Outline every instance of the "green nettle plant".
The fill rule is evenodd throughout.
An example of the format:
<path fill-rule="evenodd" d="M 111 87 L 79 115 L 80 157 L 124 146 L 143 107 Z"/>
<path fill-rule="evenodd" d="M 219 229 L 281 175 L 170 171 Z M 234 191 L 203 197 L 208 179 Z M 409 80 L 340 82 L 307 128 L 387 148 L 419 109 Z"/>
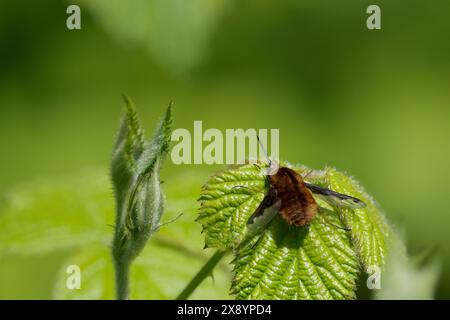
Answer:
<path fill-rule="evenodd" d="M 262 201 L 269 188 L 266 176 L 267 163 L 262 162 L 233 167 L 215 175 L 204 185 L 199 199 L 201 207 L 197 221 L 202 225 L 205 238 L 205 247 L 218 249 L 179 295 L 177 299 L 187 299 L 206 277 L 210 276 L 214 268 L 227 253 L 232 253 L 233 277 L 230 293 L 238 299 L 354 299 L 358 276 L 361 271 L 372 272 L 377 269 L 381 270 L 385 263 L 391 231 L 382 213 L 373 200 L 354 179 L 332 168 L 327 168 L 322 171 L 313 171 L 308 168 L 287 163 L 281 164 L 304 174 L 308 173 L 308 182 L 359 198 L 365 202 L 365 208 L 344 209 L 317 199 L 320 210 L 308 227 L 291 227 L 270 207 L 250 225 L 246 223 Z M 171 115 L 169 107 L 152 140 L 146 144 L 135 109 L 131 101 L 125 97 L 126 113 L 122 122 L 113 156 L 111 173 L 114 186 L 116 202 L 116 218 L 113 251 L 116 276 L 117 299 L 128 298 L 128 274 L 131 263 L 139 254 L 151 236 L 160 226 L 160 220 L 164 210 L 164 199 L 159 179 L 159 171 L 169 148 Z"/>

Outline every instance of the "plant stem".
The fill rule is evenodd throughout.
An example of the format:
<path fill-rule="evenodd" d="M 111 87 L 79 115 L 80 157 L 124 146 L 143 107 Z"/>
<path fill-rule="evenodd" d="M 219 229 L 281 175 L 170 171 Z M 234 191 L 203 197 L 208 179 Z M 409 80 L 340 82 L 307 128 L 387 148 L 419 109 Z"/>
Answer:
<path fill-rule="evenodd" d="M 217 250 L 214 254 L 206 263 L 180 294 L 178 295 L 177 300 L 187 300 L 189 297 L 195 290 L 203 281 L 207 276 L 211 275 L 212 271 L 218 263 L 223 257 L 227 251 Z"/>
<path fill-rule="evenodd" d="M 116 292 L 117 298 L 119 300 L 126 300 L 128 299 L 129 291 L 129 273 L 130 265 L 129 263 L 125 263 L 121 261 L 116 261 L 115 264 Z"/>

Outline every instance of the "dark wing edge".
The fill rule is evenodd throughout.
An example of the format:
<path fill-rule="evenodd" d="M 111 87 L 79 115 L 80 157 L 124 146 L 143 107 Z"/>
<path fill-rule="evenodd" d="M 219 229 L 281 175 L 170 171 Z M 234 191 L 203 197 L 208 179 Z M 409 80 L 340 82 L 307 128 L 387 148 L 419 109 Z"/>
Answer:
<path fill-rule="evenodd" d="M 328 203 L 333 206 L 345 208 L 350 208 L 354 209 L 359 208 L 363 208 L 367 205 L 363 201 L 355 197 L 348 195 L 336 192 L 327 188 L 325 188 L 310 184 L 305 182 L 305 186 L 314 194 L 319 196 Z"/>
<path fill-rule="evenodd" d="M 249 218 L 247 222 L 247 225 L 252 224 L 256 218 L 262 215 L 263 215 L 265 209 L 266 209 L 273 206 L 276 202 L 276 191 L 272 189 L 270 189 L 268 193 L 264 198 L 258 207 L 255 211 Z"/>

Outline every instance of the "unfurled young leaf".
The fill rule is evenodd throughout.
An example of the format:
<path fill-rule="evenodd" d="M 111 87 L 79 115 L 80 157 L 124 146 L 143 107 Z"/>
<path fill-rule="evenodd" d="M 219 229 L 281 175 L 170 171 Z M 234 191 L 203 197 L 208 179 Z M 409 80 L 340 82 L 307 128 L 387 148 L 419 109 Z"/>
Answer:
<path fill-rule="evenodd" d="M 356 251 L 365 270 L 373 266 L 382 267 L 385 263 L 389 240 L 390 233 L 390 228 L 385 219 L 383 214 L 375 202 L 354 179 L 333 168 L 326 168 L 325 170 L 316 172 L 308 177 L 315 183 L 326 187 L 338 192 L 352 195 L 364 201 L 367 207 L 363 208 L 350 209 L 335 207 L 334 210 L 339 213 L 344 224 L 351 229 L 351 235 Z"/>
<path fill-rule="evenodd" d="M 197 221 L 202 224 L 205 235 L 205 247 L 216 247 L 222 249 L 231 249 L 236 247 L 240 242 L 244 233 L 248 219 L 262 200 L 266 191 L 267 187 L 262 170 L 253 165 L 247 165 L 235 170 L 225 171 L 213 176 L 204 186 L 200 197 L 201 205 L 200 213 Z"/>
<path fill-rule="evenodd" d="M 171 133 L 171 106 L 168 107 L 165 115 L 158 127 L 152 140 L 148 143 L 144 142 L 143 133 L 134 105 L 129 98 L 124 97 L 126 105 L 126 112 L 121 124 L 116 145 L 113 154 L 111 173 L 114 188 L 116 203 L 115 233 L 113 243 L 113 254 L 117 269 L 127 270 L 119 273 L 123 274 L 128 272 L 129 265 L 142 250 L 150 237 L 160 226 L 160 221 L 164 208 L 164 198 L 161 186 L 159 174 L 162 164 L 168 152 Z M 122 279 L 125 283 L 128 279 Z"/>
<path fill-rule="evenodd" d="M 320 213 L 308 228 L 290 228 L 280 217 L 276 217 L 269 228 L 253 247 L 243 252 L 237 252 L 234 262 L 235 277 L 233 283 L 231 292 L 239 299 L 347 299 L 355 297 L 356 280 L 358 273 L 358 260 L 351 243 L 344 230 L 332 230 L 324 218 L 324 213 Z M 339 223 L 337 219 L 327 217 L 330 222 Z"/>
<path fill-rule="evenodd" d="M 269 188 L 264 164 L 248 164 L 221 172 L 213 176 L 204 186 L 200 198 L 201 205 L 198 221 L 202 224 L 206 246 L 232 250 L 234 257 L 234 275 L 231 292 L 237 299 L 355 299 L 358 273 L 368 265 L 383 266 L 389 237 L 389 229 L 382 214 L 373 201 L 354 180 L 334 169 L 327 168 L 323 171 L 311 171 L 304 167 L 291 167 L 304 176 L 306 181 L 343 193 L 357 197 L 366 203 L 366 207 L 358 209 L 344 209 L 329 204 L 318 198 L 316 200 L 320 208 L 316 216 L 308 226 L 302 227 L 289 226 L 279 215 L 274 215 L 273 208 L 267 208 L 259 219 L 248 225 L 248 221 L 263 199 Z"/>

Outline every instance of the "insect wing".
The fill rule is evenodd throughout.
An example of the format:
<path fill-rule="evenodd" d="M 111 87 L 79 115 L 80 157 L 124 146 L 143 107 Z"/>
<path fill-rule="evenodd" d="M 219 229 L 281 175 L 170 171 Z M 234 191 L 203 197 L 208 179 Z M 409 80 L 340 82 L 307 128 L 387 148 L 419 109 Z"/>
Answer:
<path fill-rule="evenodd" d="M 247 225 L 251 225 L 257 217 L 261 216 L 267 208 L 271 207 L 277 202 L 276 195 L 276 191 L 272 189 L 270 189 L 268 193 L 255 211 L 250 217 L 247 222 Z"/>
<path fill-rule="evenodd" d="M 269 224 L 275 217 L 279 213 L 280 205 L 280 200 L 275 200 L 271 197 L 269 193 L 265 198 L 261 204 L 252 216 L 248 221 L 247 226 L 247 231 L 245 235 L 239 245 L 238 251 L 245 251 L 253 248 L 260 240 L 264 232 L 267 228 Z"/>
<path fill-rule="evenodd" d="M 311 192 L 331 205 L 336 207 L 356 209 L 365 207 L 367 205 L 363 201 L 359 199 L 345 194 L 339 193 L 329 189 L 310 184 L 305 182 L 305 185 Z"/>
<path fill-rule="evenodd" d="M 280 206 L 280 201 L 278 200 L 279 201 L 275 202 L 272 206 L 262 209 L 262 213 L 259 215 L 253 218 L 252 222 L 248 224 L 247 225 L 248 232 L 251 234 L 256 234 L 260 233 L 265 230 L 267 226 L 279 212 Z"/>

